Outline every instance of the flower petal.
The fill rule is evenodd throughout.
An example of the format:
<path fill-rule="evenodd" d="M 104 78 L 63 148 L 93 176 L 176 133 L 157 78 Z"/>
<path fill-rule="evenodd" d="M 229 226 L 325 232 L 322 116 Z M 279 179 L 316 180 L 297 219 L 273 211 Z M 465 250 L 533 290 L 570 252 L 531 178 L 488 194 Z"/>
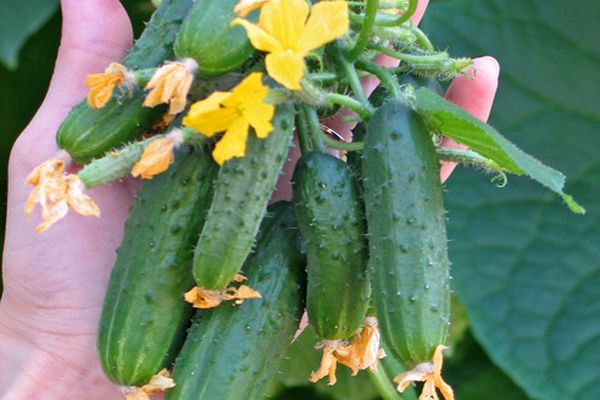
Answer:
<path fill-rule="evenodd" d="M 215 92 L 205 99 L 197 102 L 193 104 L 187 114 L 183 119 L 183 125 L 197 130 L 206 136 L 210 137 L 219 132 L 226 130 L 231 123 L 232 111 L 223 112 L 220 108 L 221 103 L 233 95 L 228 92 Z M 225 126 L 221 129 L 208 129 L 214 126 L 215 122 L 211 120 L 214 118 L 220 119 L 216 123 L 217 127 Z M 214 115 L 208 113 L 217 111 Z"/>
<path fill-rule="evenodd" d="M 261 7 L 270 0 L 240 0 L 238 4 L 234 8 L 234 12 L 238 14 L 241 17 L 245 17 L 252 11 Z"/>
<path fill-rule="evenodd" d="M 267 52 L 280 51 L 282 50 L 282 45 L 270 34 L 257 25 L 241 18 L 237 18 L 232 21 L 231 25 L 240 25 L 246 29 L 247 35 L 253 47 L 258 50 Z"/>
<path fill-rule="evenodd" d="M 247 135 L 248 135 L 248 122 L 241 118 L 237 118 L 227 130 L 219 142 L 216 144 L 212 154 L 215 161 L 221 166 L 226 161 L 234 157 L 242 157 L 245 155 Z"/>
<path fill-rule="evenodd" d="M 134 166 L 131 172 L 133 177 L 140 177 L 144 179 L 150 179 L 154 176 L 162 173 L 167 170 L 173 159 L 173 151 L 174 145 L 173 141 L 166 137 L 163 137 L 155 140 L 145 147 L 144 151 L 139 161 Z"/>
<path fill-rule="evenodd" d="M 302 57 L 297 54 L 290 51 L 282 51 L 268 54 L 265 59 L 267 72 L 274 80 L 291 90 L 301 90 L 300 81 L 304 73 L 304 61 Z"/>
<path fill-rule="evenodd" d="M 310 16 L 301 35 L 296 43 L 294 50 L 303 56 L 309 52 L 322 46 L 347 33 L 349 29 L 349 23 L 348 6 L 346 1 L 321 1 L 312 7 Z"/>
<path fill-rule="evenodd" d="M 216 110 L 210 111 L 197 115 L 194 119 L 192 124 L 188 123 L 189 126 L 195 129 L 205 136 L 212 137 L 214 134 L 228 130 L 241 116 L 240 112 L 235 108 L 221 108 Z"/>
<path fill-rule="evenodd" d="M 68 183 L 67 200 L 69 207 L 79 214 L 86 216 L 93 216 L 100 217 L 100 211 L 98 207 L 94 202 L 91 197 L 87 195 L 83 192 L 85 188 L 84 184 L 78 176 L 74 174 L 66 175 L 64 180 Z"/>
<path fill-rule="evenodd" d="M 309 13 L 309 4 L 304 0 L 273 0 L 262 7 L 259 20 L 259 26 L 274 37 L 283 49 L 293 49 L 301 36 L 304 26 Z"/>

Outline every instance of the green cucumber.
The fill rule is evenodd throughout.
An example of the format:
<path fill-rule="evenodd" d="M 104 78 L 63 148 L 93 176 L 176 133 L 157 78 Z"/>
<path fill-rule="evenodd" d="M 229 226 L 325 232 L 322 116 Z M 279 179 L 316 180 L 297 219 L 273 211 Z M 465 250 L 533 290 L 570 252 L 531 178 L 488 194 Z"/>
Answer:
<path fill-rule="evenodd" d="M 248 300 L 240 305 L 224 304 L 215 309 L 199 311 L 180 354 L 176 360 L 173 375 L 176 386 L 166 394 L 166 400 L 235 400 L 239 399 L 252 400 L 261 399 L 271 379 L 275 376 L 296 331 L 302 314 L 304 293 L 304 258 L 298 250 L 298 235 L 291 206 L 285 201 L 270 206 L 269 214 L 263 221 L 258 235 L 256 251 L 250 256 L 244 266 L 244 272 L 248 277 L 247 284 L 261 293 L 263 298 Z"/>
<path fill-rule="evenodd" d="M 358 187 L 346 163 L 330 155 L 318 152 L 310 152 L 300 158 L 296 167 L 293 178 L 293 200 L 299 227 L 303 237 L 306 241 L 308 281 L 307 294 L 307 309 L 309 321 L 319 336 L 327 340 L 346 339 L 353 335 L 363 322 L 368 307 L 370 286 L 367 277 L 367 247 L 364 235 L 366 231 Z"/>
<path fill-rule="evenodd" d="M 166 111 L 166 106 L 151 108 L 142 106 L 146 94 L 142 89 L 134 88 L 130 93 L 123 95 L 117 90 L 108 104 L 100 109 L 90 109 L 85 100 L 73 108 L 59 128 L 56 139 L 58 147 L 67 151 L 73 160 L 83 164 L 103 155 L 110 150 L 145 133 L 159 120 Z M 164 0 L 148 22 L 144 31 L 123 60 L 123 65 L 130 69 L 142 69 L 160 66 L 165 60 L 174 58 L 173 43 L 183 19 L 193 4 L 193 0 Z"/>
<path fill-rule="evenodd" d="M 224 74 L 240 66 L 250 58 L 254 51 L 249 41 L 245 30 L 240 26 L 231 26 L 231 22 L 236 16 L 233 9 L 240 0 L 196 0 L 195 4 L 185 20 L 175 42 L 174 50 L 178 59 L 191 58 L 197 62 L 199 68 L 198 73 L 200 77 L 212 77 Z"/>
<path fill-rule="evenodd" d="M 367 220 L 370 258 L 369 270 L 379 327 L 383 339 L 394 357 L 410 369 L 421 362 L 430 362 L 436 346 L 445 343 L 448 331 L 450 308 L 449 264 L 447 253 L 447 241 L 442 190 L 439 178 L 439 166 L 431 136 L 418 114 L 401 103 L 386 103 L 376 111 L 369 122 L 365 138 L 362 171 L 364 179 L 364 195 Z"/>
<path fill-rule="evenodd" d="M 218 168 L 212 160 L 209 149 L 202 148 L 192 151 L 190 147 L 184 146 L 175 153 L 175 161 L 169 171 L 144 182 L 131 209 L 125 228 L 124 239 L 119 249 L 107 291 L 99 327 L 98 352 L 104 372 L 114 382 L 122 385 L 137 386 L 146 384 L 153 375 L 163 368 L 170 366 L 180 347 L 193 312 L 192 306 L 184 301 L 183 294 L 194 284 L 191 271 L 192 247 L 196 240 L 211 198 L 212 183 Z"/>
<path fill-rule="evenodd" d="M 221 168 L 216 182 L 214 198 L 195 250 L 193 273 L 198 286 L 207 290 L 222 290 L 226 288 L 236 273 L 238 273 L 251 249 L 256 234 L 279 175 L 285 161 L 292 141 L 294 109 L 289 103 L 277 106 L 273 122 L 273 130 L 266 139 L 258 139 L 252 131 L 248 136 L 246 154 L 243 158 L 234 158 L 226 162 Z"/>

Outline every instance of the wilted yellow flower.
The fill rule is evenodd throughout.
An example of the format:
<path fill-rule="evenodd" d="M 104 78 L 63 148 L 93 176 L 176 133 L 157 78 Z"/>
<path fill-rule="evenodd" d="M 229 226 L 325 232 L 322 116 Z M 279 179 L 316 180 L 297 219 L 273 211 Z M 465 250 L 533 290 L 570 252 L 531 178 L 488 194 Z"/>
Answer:
<path fill-rule="evenodd" d="M 35 186 L 25 203 L 25 212 L 27 216 L 31 214 L 36 204 L 40 204 L 43 223 L 36 228 L 36 232 L 40 233 L 48 229 L 51 225 L 65 216 L 70 208 L 85 216 L 100 216 L 100 211 L 91 198 L 83 193 L 85 186 L 76 174 L 64 174 L 64 160 L 57 158 L 53 158 L 37 166 L 28 176 L 25 183 Z"/>
<path fill-rule="evenodd" d="M 185 293 L 184 297 L 186 301 L 192 304 L 194 308 L 206 309 L 216 307 L 224 301 L 234 301 L 235 304 L 241 304 L 248 299 L 254 299 L 262 297 L 260 293 L 252 289 L 246 285 L 241 285 L 238 287 L 231 286 L 222 291 L 214 290 L 206 290 L 196 286 L 189 291 Z M 239 281 L 234 279 L 234 281 L 239 282 Z"/>
<path fill-rule="evenodd" d="M 257 49 L 268 53 L 265 59 L 267 72 L 275 80 L 290 90 L 297 90 L 301 89 L 300 82 L 305 69 L 304 57 L 310 52 L 345 34 L 349 29 L 348 4 L 344 1 L 322 1 L 315 4 L 311 10 L 306 0 L 271 0 L 262 6 L 258 25 L 239 17 L 233 20 L 232 25 L 241 25 L 246 29 L 248 37 L 252 45 Z"/>
<path fill-rule="evenodd" d="M 129 77 L 126 67 L 118 63 L 111 63 L 105 70 L 103 73 L 89 74 L 85 81 L 85 85 L 90 88 L 87 98 L 87 102 L 90 108 L 97 109 L 104 107 L 111 98 L 115 87 L 124 85 L 130 85 L 132 77 Z"/>
<path fill-rule="evenodd" d="M 198 68 L 197 63 L 192 59 L 188 58 L 177 62 L 169 62 L 159 68 L 148 83 L 145 88 L 150 90 L 145 99 L 143 105 L 147 107 L 153 107 L 160 104 L 169 104 L 169 114 L 177 114 L 185 109 L 188 94 L 193 82 L 194 75 Z"/>
<path fill-rule="evenodd" d="M 262 73 L 252 73 L 230 92 L 215 92 L 207 98 L 192 105 L 188 113 L 183 120 L 183 125 L 193 128 L 206 136 L 211 137 L 220 132 L 226 132 L 216 145 L 212 154 L 216 162 L 221 165 L 226 161 L 234 157 L 241 157 L 245 155 L 247 137 L 249 128 L 252 127 L 257 137 L 264 140 L 273 129 L 271 122 L 274 114 L 274 106 L 263 102 L 269 90 L 262 82 Z"/>
<path fill-rule="evenodd" d="M 337 363 L 340 358 L 348 357 L 350 353 L 350 346 L 339 340 L 327 340 L 320 343 L 316 347 L 317 349 L 322 348 L 323 352 L 320 366 L 318 370 L 311 373 L 309 380 L 312 384 L 327 376 L 329 380 L 328 384 L 333 386 L 337 382 L 336 375 Z"/>
<path fill-rule="evenodd" d="M 160 174 L 166 171 L 173 160 L 173 150 L 185 141 L 180 131 L 176 129 L 165 136 L 157 139 L 151 142 L 146 146 L 140 160 L 134 166 L 131 172 L 133 177 L 140 177 L 144 179 L 150 179 L 156 175 Z"/>
<path fill-rule="evenodd" d="M 270 0 L 240 0 L 238 4 L 235 7 L 233 11 L 242 17 L 246 17 L 252 11 L 261 7 Z"/>
<path fill-rule="evenodd" d="M 369 368 L 373 370 L 377 369 L 377 361 L 385 357 L 385 352 L 380 346 L 380 335 L 377 326 L 377 320 L 373 317 L 367 317 L 364 322 L 361 331 L 353 336 L 349 349 L 348 355 L 340 354 L 338 357 L 338 362 L 352 370 L 353 377 L 361 370 Z"/>
<path fill-rule="evenodd" d="M 394 378 L 394 382 L 398 384 L 397 391 L 402 392 L 413 382 L 418 381 L 425 382 L 419 400 L 440 400 L 436 392 L 436 387 L 441 392 L 445 400 L 454 400 L 454 394 L 452 388 L 441 378 L 441 372 L 443 361 L 443 351 L 448 347 L 440 345 L 435 348 L 432 362 L 423 363 L 418 365 L 413 369 L 402 374 Z"/>
<path fill-rule="evenodd" d="M 147 384 L 141 387 L 128 387 L 123 390 L 126 400 L 150 400 L 150 395 L 163 392 L 175 386 L 175 383 L 166 369 L 162 369 L 160 372 L 153 376 Z"/>

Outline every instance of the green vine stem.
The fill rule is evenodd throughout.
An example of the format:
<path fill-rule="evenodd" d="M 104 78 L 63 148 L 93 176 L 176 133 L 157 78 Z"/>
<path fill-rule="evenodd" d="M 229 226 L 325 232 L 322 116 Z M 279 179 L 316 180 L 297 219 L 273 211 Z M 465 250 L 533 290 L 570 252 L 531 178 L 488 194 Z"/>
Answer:
<path fill-rule="evenodd" d="M 367 71 L 376 76 L 386 88 L 395 100 L 399 100 L 403 98 L 402 90 L 400 86 L 395 77 L 389 71 L 389 70 L 376 64 L 369 60 L 364 59 L 360 59 L 355 64 L 357 68 Z"/>
<path fill-rule="evenodd" d="M 440 160 L 454 162 L 464 165 L 482 169 L 487 172 L 496 173 L 492 180 L 498 187 L 504 187 L 507 182 L 507 177 L 505 171 L 494 161 L 486 158 L 471 150 L 445 147 L 438 147 L 436 150 L 437 155 Z"/>
<path fill-rule="evenodd" d="M 357 39 L 353 47 L 347 53 L 347 58 L 349 62 L 355 61 L 365 49 L 369 41 L 377 14 L 379 0 L 366 0 L 365 17 Z"/>
<path fill-rule="evenodd" d="M 301 105 L 296 104 L 295 109 L 295 121 L 296 131 L 301 152 L 303 155 L 308 153 L 311 149 L 310 139 L 307 130 L 306 119 L 303 112 Z"/>
<path fill-rule="evenodd" d="M 418 0 L 409 0 L 407 10 L 403 14 L 398 17 L 392 18 L 382 18 L 377 20 L 376 23 L 381 26 L 397 26 L 409 21 L 416 11 L 418 4 Z"/>
<path fill-rule="evenodd" d="M 323 135 L 320 127 L 320 123 L 315 109 L 307 104 L 301 105 L 307 125 L 310 136 L 315 149 L 318 151 L 323 152 L 325 149 L 325 145 L 323 139 Z"/>
<path fill-rule="evenodd" d="M 354 112 L 364 121 L 368 121 L 374 111 L 372 106 L 366 107 L 354 98 L 336 93 L 325 93 L 324 98 L 325 102 L 330 104 L 339 105 L 350 110 Z"/>
<path fill-rule="evenodd" d="M 334 46 L 334 55 L 336 59 L 338 66 L 341 69 L 341 73 L 345 76 L 350 87 L 353 93 L 356 98 L 362 105 L 364 107 L 368 109 L 372 109 L 372 108 L 365 93 L 356 70 L 353 63 L 349 62 L 345 57 L 341 50 L 338 46 Z"/>
<path fill-rule="evenodd" d="M 379 362 L 375 371 L 369 369 L 369 376 L 371 380 L 378 392 L 384 400 L 402 400 L 403 398 L 396 390 L 381 363 Z"/>
<path fill-rule="evenodd" d="M 338 150 L 347 151 L 359 151 L 363 150 L 364 146 L 364 142 L 344 142 L 333 139 L 326 135 L 322 135 L 323 141 L 326 147 Z"/>

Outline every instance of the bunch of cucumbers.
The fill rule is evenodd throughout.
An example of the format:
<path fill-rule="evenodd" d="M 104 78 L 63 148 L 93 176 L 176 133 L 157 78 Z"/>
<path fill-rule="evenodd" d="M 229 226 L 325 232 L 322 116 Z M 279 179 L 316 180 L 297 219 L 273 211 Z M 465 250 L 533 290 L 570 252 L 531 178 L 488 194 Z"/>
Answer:
<path fill-rule="evenodd" d="M 419 84 L 438 90 L 436 77 L 446 78 L 464 72 L 470 63 L 434 51 L 426 36 L 408 21 L 417 1 L 349 1 L 350 32 L 318 50 L 307 62 L 302 91 L 293 92 L 269 81 L 275 110 L 271 132 L 265 140 L 249 134 L 245 155 L 218 165 L 211 156 L 215 139 L 197 135 L 176 148 L 169 170 L 143 183 L 130 212 L 109 284 L 99 325 L 98 352 L 106 377 L 127 389 L 151 386 L 161 370 L 171 370 L 174 386 L 166 392 L 166 400 L 261 399 L 277 371 L 306 309 L 309 323 L 326 343 L 348 344 L 360 330 L 366 318 L 374 316 L 389 354 L 408 368 L 431 362 L 436 348 L 445 343 L 450 322 L 450 281 L 445 218 L 437 148 L 439 141 L 411 105 L 411 94 Z M 228 90 L 250 73 L 264 70 L 264 57 L 253 48 L 243 27 L 231 25 L 239 0 L 163 0 L 122 63 L 142 82 L 165 61 L 192 58 L 198 66 L 189 101 L 196 101 L 217 90 Z M 164 132 L 158 126 L 168 106 L 144 107 L 144 87 L 131 87 L 124 93 L 117 91 L 105 107 L 93 110 L 84 101 L 73 109 L 57 133 L 57 145 L 85 168 L 79 174 L 88 188 L 123 177 L 139 158 L 146 144 L 181 123 L 179 115 Z M 240 273 L 247 277 L 246 285 L 261 294 L 260 298 L 224 303 L 213 309 L 196 311 L 183 297 L 196 284 L 209 291 L 224 291 Z M 293 173 L 293 200 L 268 205 L 296 134 L 302 153 Z M 320 119 L 336 114 L 342 105 L 355 111 L 355 143 L 348 143 L 320 125 Z M 400 67 L 387 69 L 372 62 L 379 49 L 393 47 L 403 52 L 390 52 L 406 59 Z M 383 84 L 369 100 L 359 84 L 360 76 L 375 75 Z M 260 6 L 247 17 L 258 21 Z"/>

